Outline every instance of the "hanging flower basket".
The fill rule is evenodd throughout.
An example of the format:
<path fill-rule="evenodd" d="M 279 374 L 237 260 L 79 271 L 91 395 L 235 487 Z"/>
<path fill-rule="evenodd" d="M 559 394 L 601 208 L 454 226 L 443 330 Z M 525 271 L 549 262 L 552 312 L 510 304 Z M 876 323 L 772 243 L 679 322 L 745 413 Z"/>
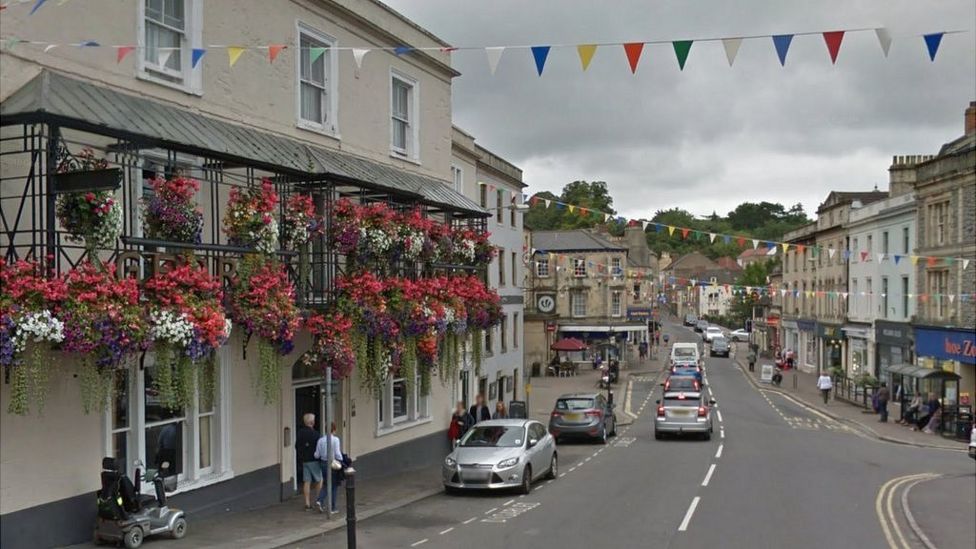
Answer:
<path fill-rule="evenodd" d="M 114 248 L 117 240 L 121 233 L 123 217 L 121 206 L 114 196 L 114 188 L 118 187 L 120 170 L 107 170 L 107 161 L 95 158 L 92 149 L 84 148 L 76 158 L 68 156 L 58 165 L 58 173 L 55 177 L 55 191 L 60 185 L 66 189 L 82 189 L 95 175 L 99 179 L 115 176 L 115 186 L 103 184 L 99 185 L 92 184 L 90 190 L 75 192 L 58 191 L 55 210 L 60 224 L 69 234 L 69 240 L 83 242 L 90 255 L 97 249 Z M 97 190 L 107 186 L 110 190 Z"/>
<path fill-rule="evenodd" d="M 276 212 L 279 202 L 279 198 L 270 179 L 264 179 L 259 186 L 242 189 L 235 187 L 231 189 L 227 211 L 223 220 L 224 231 L 232 245 L 252 248 L 264 254 L 274 254 L 278 248 L 279 226 Z"/>
<path fill-rule="evenodd" d="M 160 177 L 149 181 L 153 194 L 143 201 L 143 217 L 146 235 L 150 238 L 183 243 L 201 243 L 204 220 L 202 213 L 193 198 L 200 188 L 200 183 L 193 179 L 179 177 L 169 180 Z"/>

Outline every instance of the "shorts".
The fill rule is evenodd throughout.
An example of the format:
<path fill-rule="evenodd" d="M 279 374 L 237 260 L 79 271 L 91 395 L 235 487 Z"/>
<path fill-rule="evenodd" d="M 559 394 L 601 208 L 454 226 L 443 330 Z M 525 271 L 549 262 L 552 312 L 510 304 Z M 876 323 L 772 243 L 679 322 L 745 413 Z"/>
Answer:
<path fill-rule="evenodd" d="M 321 483 L 323 479 L 322 467 L 319 461 L 309 461 L 303 463 L 303 482 Z"/>

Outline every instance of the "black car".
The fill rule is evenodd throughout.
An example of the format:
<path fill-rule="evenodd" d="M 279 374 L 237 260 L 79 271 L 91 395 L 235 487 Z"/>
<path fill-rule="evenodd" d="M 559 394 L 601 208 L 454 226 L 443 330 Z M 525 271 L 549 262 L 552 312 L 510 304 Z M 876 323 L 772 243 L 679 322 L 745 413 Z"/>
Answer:
<path fill-rule="evenodd" d="M 730 353 L 730 347 L 728 341 L 723 337 L 713 337 L 711 341 L 710 356 L 720 356 L 729 357 Z"/>

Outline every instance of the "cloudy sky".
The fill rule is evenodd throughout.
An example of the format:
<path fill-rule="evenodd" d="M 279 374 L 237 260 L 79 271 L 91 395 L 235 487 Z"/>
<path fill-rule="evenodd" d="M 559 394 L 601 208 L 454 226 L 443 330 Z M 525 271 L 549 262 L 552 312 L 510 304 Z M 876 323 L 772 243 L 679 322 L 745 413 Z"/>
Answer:
<path fill-rule="evenodd" d="M 711 0 L 387 0 L 391 6 L 455 46 L 569 44 L 727 37 L 886 27 L 894 38 L 886 60 L 873 30 L 846 34 L 836 66 L 832 66 L 821 35 L 795 37 L 783 69 L 769 38 L 744 40 L 733 68 L 729 68 L 721 42 L 695 42 L 683 72 L 679 70 L 671 44 L 646 45 L 636 75 L 631 74 L 622 46 L 600 46 L 587 72 L 582 72 L 575 47 L 553 49 L 540 79 L 528 50 L 506 50 L 493 77 L 483 51 L 454 52 L 453 64 L 463 75 L 454 81 L 454 122 L 476 136 L 479 143 L 522 167 L 531 192 L 557 190 L 574 179 L 607 180 L 619 211 L 631 217 L 648 217 L 656 210 L 678 206 L 698 214 L 725 213 L 741 201 L 801 202 L 811 212 L 831 190 L 886 189 L 891 155 L 934 153 L 942 143 L 962 135 L 963 110 L 976 96 L 976 3 L 971 0 L 745 0 L 729 1 Z M 935 62 L 929 61 L 921 34 L 948 30 L 967 31 L 945 36 Z"/>

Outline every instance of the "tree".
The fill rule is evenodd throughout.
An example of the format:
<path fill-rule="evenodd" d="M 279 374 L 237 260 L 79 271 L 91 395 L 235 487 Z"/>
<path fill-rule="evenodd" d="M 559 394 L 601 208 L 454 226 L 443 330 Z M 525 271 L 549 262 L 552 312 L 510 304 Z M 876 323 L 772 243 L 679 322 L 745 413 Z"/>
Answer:
<path fill-rule="evenodd" d="M 605 223 L 604 214 L 616 215 L 613 205 L 613 199 L 609 193 L 606 182 L 600 181 L 589 182 L 585 181 L 575 181 L 565 186 L 559 196 L 547 191 L 536 194 L 540 200 L 547 199 L 554 201 L 549 208 L 538 205 L 525 214 L 525 225 L 532 230 L 554 230 L 587 229 Z M 611 232 L 617 230 L 622 231 L 622 226 L 614 220 Z M 557 204 L 557 202 L 574 206 L 574 211 L 570 212 L 569 207 Z"/>

